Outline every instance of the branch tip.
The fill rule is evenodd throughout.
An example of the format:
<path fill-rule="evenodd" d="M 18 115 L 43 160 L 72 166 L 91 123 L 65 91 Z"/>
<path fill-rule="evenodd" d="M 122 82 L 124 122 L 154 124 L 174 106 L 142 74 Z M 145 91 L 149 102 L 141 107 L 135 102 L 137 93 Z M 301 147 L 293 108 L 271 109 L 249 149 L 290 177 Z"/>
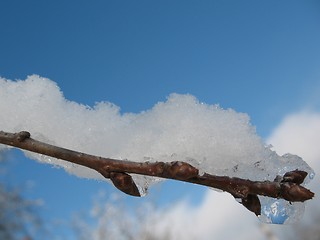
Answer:
<path fill-rule="evenodd" d="M 294 183 L 284 182 L 286 183 L 281 184 L 281 190 L 280 197 L 281 197 L 288 201 L 297 201 L 304 202 L 304 201 L 312 199 L 314 197 L 314 193 L 307 189 L 301 186 Z"/>

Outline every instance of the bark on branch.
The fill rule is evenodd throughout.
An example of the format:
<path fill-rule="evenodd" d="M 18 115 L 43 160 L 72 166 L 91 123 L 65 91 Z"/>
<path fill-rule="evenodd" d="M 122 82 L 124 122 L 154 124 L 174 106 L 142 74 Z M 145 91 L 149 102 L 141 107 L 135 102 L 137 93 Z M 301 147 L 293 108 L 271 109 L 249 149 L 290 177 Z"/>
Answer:
<path fill-rule="evenodd" d="M 306 172 L 297 170 L 288 172 L 282 177 L 278 177 L 273 181 L 254 181 L 232 177 L 211 175 L 207 173 L 200 175 L 198 169 L 185 162 L 180 161 L 168 162 L 136 162 L 120 160 L 95 156 L 55 146 L 41 142 L 31 138 L 29 132 L 24 131 L 17 133 L 11 133 L 0 131 L 0 143 L 37 153 L 42 154 L 77 164 L 96 170 L 106 178 L 109 178 L 113 183 L 115 187 L 129 195 L 136 196 L 140 196 L 138 189 L 132 178 L 129 174 L 136 174 L 178 180 L 211 187 L 228 192 L 236 198 L 242 199 L 242 204 L 248 209 L 260 216 L 261 210 L 260 202 L 257 195 L 267 196 L 274 198 L 282 198 L 288 201 L 293 202 L 297 201 L 302 202 L 313 198 L 314 193 L 302 186 L 300 186 L 307 174 Z"/>

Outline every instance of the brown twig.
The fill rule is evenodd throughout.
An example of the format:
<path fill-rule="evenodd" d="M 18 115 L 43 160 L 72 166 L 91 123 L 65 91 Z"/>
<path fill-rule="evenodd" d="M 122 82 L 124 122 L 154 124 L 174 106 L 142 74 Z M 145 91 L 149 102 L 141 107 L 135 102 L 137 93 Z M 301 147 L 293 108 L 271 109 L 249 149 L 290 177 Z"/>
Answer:
<path fill-rule="evenodd" d="M 95 170 L 102 174 L 105 178 L 110 178 L 115 187 L 129 195 L 140 196 L 138 189 L 132 178 L 129 174 L 136 174 L 178 180 L 211 187 L 228 192 L 236 198 L 242 199 L 242 204 L 257 215 L 260 215 L 261 207 L 257 195 L 267 196 L 274 198 L 282 198 L 288 201 L 293 202 L 297 201 L 302 202 L 313 198 L 314 193 L 300 185 L 303 181 L 307 174 L 306 172 L 297 170 L 288 172 L 282 177 L 278 177 L 273 181 L 254 181 L 232 177 L 211 175 L 206 173 L 200 175 L 198 169 L 185 162 L 180 161 L 170 162 L 142 162 L 144 163 L 105 158 L 91 155 L 47 144 L 30 138 L 30 133 L 25 131 L 17 133 L 11 133 L 0 131 L 0 143 L 8 145 L 60 159 L 87 167 Z"/>

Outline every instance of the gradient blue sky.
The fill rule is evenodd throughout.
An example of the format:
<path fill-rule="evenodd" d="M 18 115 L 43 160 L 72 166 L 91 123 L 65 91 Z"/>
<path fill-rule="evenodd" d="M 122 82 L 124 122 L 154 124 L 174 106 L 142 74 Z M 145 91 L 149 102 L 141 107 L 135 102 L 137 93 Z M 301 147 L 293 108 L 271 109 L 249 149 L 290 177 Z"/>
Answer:
<path fill-rule="evenodd" d="M 67 99 L 91 106 L 100 101 L 110 101 L 121 107 L 121 112 L 138 112 L 148 109 L 159 101 L 163 101 L 172 92 L 193 94 L 201 101 L 211 104 L 218 103 L 222 107 L 248 113 L 259 134 L 265 139 L 285 115 L 307 106 L 312 109 L 320 109 L 320 1 L 230 1 L 81 1 L 33 1 L 0 1 L 0 76 L 9 79 L 25 79 L 27 75 L 38 74 L 56 81 Z M 33 181 L 33 187 L 25 192 L 27 197 L 44 199 L 45 203 L 43 214 L 51 218 L 66 218 L 72 212 L 88 208 L 94 195 L 101 188 L 111 193 L 112 187 L 105 183 L 81 179 L 67 175 L 64 171 L 24 159 L 23 155 L 15 152 L 10 158 L 9 171 L 6 180 L 9 184 L 20 185 Z M 153 197 L 161 204 L 167 204 L 187 195 L 195 204 L 202 198 L 204 188 L 185 184 L 167 183 L 160 189 L 155 189 Z M 135 204 L 139 200 L 130 198 L 127 202 Z"/>

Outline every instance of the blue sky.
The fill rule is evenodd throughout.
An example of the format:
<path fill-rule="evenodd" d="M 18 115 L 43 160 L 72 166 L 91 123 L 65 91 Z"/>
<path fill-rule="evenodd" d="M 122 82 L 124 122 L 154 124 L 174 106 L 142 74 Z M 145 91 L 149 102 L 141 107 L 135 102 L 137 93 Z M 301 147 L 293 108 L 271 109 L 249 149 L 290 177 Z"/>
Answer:
<path fill-rule="evenodd" d="M 259 134 L 264 138 L 268 137 L 284 116 L 307 106 L 311 109 L 319 109 L 320 105 L 320 5 L 318 1 L 141 1 L 13 1 L 0 2 L 0 76 L 9 79 L 25 79 L 27 75 L 36 74 L 49 78 L 57 83 L 67 99 L 91 106 L 100 101 L 110 101 L 121 107 L 121 112 L 138 112 L 148 109 L 159 101 L 163 101 L 172 92 L 192 94 L 200 100 L 209 104 L 219 103 L 222 108 L 232 108 L 239 112 L 248 113 Z M 93 196 L 100 188 L 112 192 L 112 187 L 105 183 L 71 177 L 63 171 L 25 159 L 22 154 L 14 153 L 9 169 L 8 183 L 22 185 L 32 181 L 34 186 L 25 193 L 29 198 L 41 198 L 45 200 L 44 215 L 51 218 L 68 217 L 71 212 L 86 208 L 91 202 Z M 185 184 L 167 183 L 159 190 L 156 186 L 154 193 L 160 204 L 167 204 L 186 196 L 195 204 L 202 199 L 204 188 Z M 129 198 L 130 204 L 141 200 Z"/>

